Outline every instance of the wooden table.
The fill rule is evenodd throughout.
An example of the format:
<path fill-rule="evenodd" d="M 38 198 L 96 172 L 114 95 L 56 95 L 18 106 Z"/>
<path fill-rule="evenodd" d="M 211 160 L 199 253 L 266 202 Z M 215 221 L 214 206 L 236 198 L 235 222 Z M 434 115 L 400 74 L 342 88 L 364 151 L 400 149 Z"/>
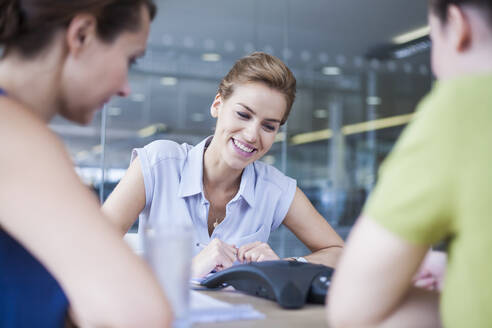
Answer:
<path fill-rule="evenodd" d="M 229 290 L 223 290 L 219 291 L 199 291 L 218 300 L 234 304 L 250 304 L 258 311 L 265 314 L 266 318 L 257 320 L 243 320 L 212 323 L 198 323 L 193 325 L 193 328 L 211 328 L 229 327 L 267 328 L 275 328 L 280 327 L 284 328 L 297 327 L 308 327 L 312 328 L 321 327 L 327 328 L 328 326 L 325 317 L 325 310 L 324 305 L 306 304 L 302 309 L 287 310 L 282 308 L 275 302 L 265 299 L 248 295 L 237 291 Z"/>

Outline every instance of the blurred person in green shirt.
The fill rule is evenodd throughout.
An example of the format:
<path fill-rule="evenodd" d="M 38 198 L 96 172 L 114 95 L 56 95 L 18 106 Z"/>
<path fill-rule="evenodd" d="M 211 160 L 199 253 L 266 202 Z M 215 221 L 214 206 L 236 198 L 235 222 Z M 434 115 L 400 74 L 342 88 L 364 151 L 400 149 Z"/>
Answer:
<path fill-rule="evenodd" d="M 432 68 L 438 79 L 431 92 L 419 106 L 413 121 L 406 129 L 381 169 L 378 182 L 350 236 L 333 280 L 327 304 L 327 315 L 332 327 L 372 326 L 399 327 L 492 327 L 492 264 L 489 260 L 489 254 L 492 250 L 492 220 L 491 216 L 492 202 L 492 28 L 492 0 L 430 0 L 429 24 L 431 28 L 432 50 Z M 442 291 L 434 292 L 412 286 L 412 281 L 431 245 L 443 240 L 449 240 L 447 271 Z"/>

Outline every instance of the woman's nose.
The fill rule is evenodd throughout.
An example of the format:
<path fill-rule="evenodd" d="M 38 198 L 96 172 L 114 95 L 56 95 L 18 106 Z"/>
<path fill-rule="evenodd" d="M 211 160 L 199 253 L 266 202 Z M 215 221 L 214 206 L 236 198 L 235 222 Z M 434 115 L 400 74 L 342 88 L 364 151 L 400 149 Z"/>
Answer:
<path fill-rule="evenodd" d="M 249 143 L 255 143 L 257 139 L 258 133 L 258 129 L 259 127 L 257 123 L 252 122 L 246 127 L 245 132 L 245 141 L 247 141 Z"/>
<path fill-rule="evenodd" d="M 130 93 L 131 91 L 130 86 L 128 80 L 126 80 L 124 84 L 120 89 L 117 94 L 121 97 L 127 97 Z"/>

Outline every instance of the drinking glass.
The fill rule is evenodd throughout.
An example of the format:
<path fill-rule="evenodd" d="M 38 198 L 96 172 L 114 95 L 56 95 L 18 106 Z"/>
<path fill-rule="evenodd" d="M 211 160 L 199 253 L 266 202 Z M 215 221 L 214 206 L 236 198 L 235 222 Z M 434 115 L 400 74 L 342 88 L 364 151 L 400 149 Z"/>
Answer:
<path fill-rule="evenodd" d="M 172 307 L 175 318 L 173 327 L 179 328 L 191 326 L 188 319 L 189 311 L 189 306 L 190 290 L 189 285 L 192 253 L 193 233 L 191 226 L 175 224 L 177 225 L 167 226 L 144 227 L 143 241 L 144 247 L 145 257 L 154 272 Z"/>

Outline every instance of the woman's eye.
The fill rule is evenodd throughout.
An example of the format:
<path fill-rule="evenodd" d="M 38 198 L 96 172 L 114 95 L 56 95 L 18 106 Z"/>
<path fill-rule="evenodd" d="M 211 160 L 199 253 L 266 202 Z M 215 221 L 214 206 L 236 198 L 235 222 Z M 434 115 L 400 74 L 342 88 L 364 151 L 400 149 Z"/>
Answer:
<path fill-rule="evenodd" d="M 265 125 L 264 124 L 265 129 L 269 131 L 275 131 L 275 126 L 271 125 L 267 125 L 269 124 Z"/>
<path fill-rule="evenodd" d="M 135 66 L 137 63 L 138 59 L 136 58 L 131 58 L 130 60 L 129 58 L 128 66 L 131 67 Z"/>
<path fill-rule="evenodd" d="M 249 114 L 242 112 L 237 112 L 238 116 L 242 117 L 240 118 L 248 119 L 250 117 Z"/>

